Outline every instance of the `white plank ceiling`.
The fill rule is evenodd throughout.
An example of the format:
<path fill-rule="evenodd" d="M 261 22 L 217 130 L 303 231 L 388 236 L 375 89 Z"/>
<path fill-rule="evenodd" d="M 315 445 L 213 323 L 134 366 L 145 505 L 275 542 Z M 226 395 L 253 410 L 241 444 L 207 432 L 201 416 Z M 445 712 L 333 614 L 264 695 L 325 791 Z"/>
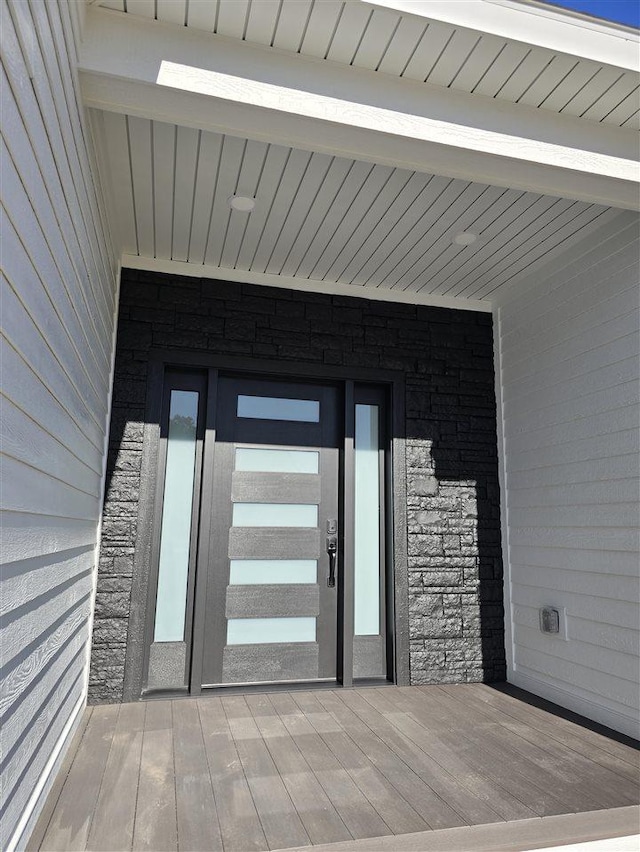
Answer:
<path fill-rule="evenodd" d="M 99 0 L 100 6 L 306 55 L 509 101 L 608 124 L 640 129 L 640 75 L 606 65 L 449 25 L 346 0 Z"/>
<path fill-rule="evenodd" d="M 491 300 L 502 287 L 599 227 L 613 212 L 606 207 L 421 173 L 264 143 L 113 113 L 92 111 L 92 120 L 109 179 L 124 253 L 215 268 L 273 274 L 306 281 L 347 284 L 367 290 L 382 288 L 409 293 Z M 231 210 L 227 200 L 234 194 L 254 197 L 257 205 L 251 214 Z M 476 244 L 466 247 L 452 244 L 452 236 L 463 229 L 479 235 Z"/>

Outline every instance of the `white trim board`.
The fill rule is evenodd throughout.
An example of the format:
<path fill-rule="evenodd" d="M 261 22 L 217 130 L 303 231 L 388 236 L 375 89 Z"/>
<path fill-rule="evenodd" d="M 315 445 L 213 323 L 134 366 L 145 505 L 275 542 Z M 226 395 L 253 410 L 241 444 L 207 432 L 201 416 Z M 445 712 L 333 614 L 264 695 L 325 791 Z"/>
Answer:
<path fill-rule="evenodd" d="M 604 847 L 610 851 L 623 852 L 627 849 L 626 839 L 637 830 L 639 810 L 637 805 L 579 813 L 572 813 L 508 821 L 481 825 L 467 826 L 337 842 L 310 847 L 291 849 L 290 852 L 305 852 L 309 849 L 319 852 L 459 852 L 466 849 L 475 852 L 522 852 L 526 850 L 536 852 L 542 847 L 547 849 L 560 843 L 567 844 L 593 841 L 597 843 L 612 838 L 621 839 L 620 847 L 608 845 Z M 599 846 L 588 844 L 589 852 L 594 852 Z M 582 852 L 584 847 L 575 847 L 575 852 Z"/>
<path fill-rule="evenodd" d="M 514 670 L 515 648 L 513 638 L 512 592 L 511 583 L 511 563 L 509 537 L 509 509 L 505 438 L 505 418 L 502 388 L 502 343 L 500 310 L 498 306 L 493 312 L 493 343 L 496 408 L 498 479 L 500 494 L 500 520 L 503 576 L 504 637 L 505 647 L 506 669 L 508 677 Z"/>
<path fill-rule="evenodd" d="M 87 24 L 80 65 L 83 96 L 87 106 L 202 129 L 428 172 L 629 209 L 639 209 L 637 154 L 637 134 L 631 129 L 620 128 L 472 94 L 289 53 L 207 33 L 92 8 L 87 11 Z"/>
<path fill-rule="evenodd" d="M 123 253 L 121 260 L 122 268 L 151 271 L 182 276 L 220 280 L 293 290 L 300 292 L 312 292 L 389 302 L 431 306 L 490 313 L 492 309 L 491 303 L 478 300 L 432 295 L 423 296 L 414 293 L 353 285 L 287 277 L 271 274 L 216 267 L 185 262 L 143 257 Z"/>
<path fill-rule="evenodd" d="M 37 783 L 29 799 L 15 830 L 6 847 L 5 852 L 14 852 L 22 846 L 21 841 L 27 838 L 29 832 L 33 827 L 39 815 L 58 770 L 61 762 L 73 738 L 81 718 L 82 712 L 86 704 L 86 695 L 83 693 L 71 713 L 56 743 Z"/>

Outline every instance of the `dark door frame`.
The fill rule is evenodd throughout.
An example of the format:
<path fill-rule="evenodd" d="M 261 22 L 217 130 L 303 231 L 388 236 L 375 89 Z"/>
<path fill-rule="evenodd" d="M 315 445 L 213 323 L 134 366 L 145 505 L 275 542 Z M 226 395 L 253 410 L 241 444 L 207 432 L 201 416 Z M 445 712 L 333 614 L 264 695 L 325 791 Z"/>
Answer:
<path fill-rule="evenodd" d="M 262 378 L 314 380 L 343 383 L 345 400 L 345 435 L 343 464 L 345 484 L 353 482 L 354 460 L 354 388 L 358 382 L 387 388 L 388 398 L 387 422 L 388 448 L 385 465 L 387 534 L 386 538 L 387 592 L 387 627 L 392 637 L 388 675 L 398 686 L 410 683 L 409 660 L 406 467 L 405 458 L 405 376 L 401 371 L 382 370 L 267 360 L 248 357 L 219 356 L 201 351 L 156 349 L 149 352 L 143 447 L 137 519 L 137 531 L 125 665 L 123 701 L 134 701 L 142 698 L 148 643 L 148 615 L 153 556 L 158 551 L 160 528 L 157 518 L 162 496 L 162 487 L 158 480 L 163 387 L 167 368 L 209 370 L 206 421 L 207 427 L 201 488 L 203 494 L 210 493 L 212 486 L 212 453 L 215 442 L 215 421 L 217 377 L 219 372 L 258 375 Z M 341 603 L 345 638 L 353 633 L 353 587 L 347 584 Z M 353 649 L 347 639 L 338 660 L 338 676 L 344 688 L 352 685 L 351 666 L 339 665 Z M 345 491 L 344 530 L 353 526 L 353 487 Z M 347 535 L 344 548 L 345 560 L 353 559 L 353 538 Z M 199 536 L 208 535 L 209 520 L 205 512 L 201 519 Z M 204 596 L 196 594 L 196 621 L 199 614 L 197 608 L 204 605 Z"/>

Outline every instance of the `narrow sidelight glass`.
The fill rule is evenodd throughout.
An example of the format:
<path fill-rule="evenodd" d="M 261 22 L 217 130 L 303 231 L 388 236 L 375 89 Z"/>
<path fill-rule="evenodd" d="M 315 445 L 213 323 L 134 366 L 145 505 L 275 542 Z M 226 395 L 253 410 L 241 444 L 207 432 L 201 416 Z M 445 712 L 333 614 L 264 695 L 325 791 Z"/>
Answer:
<path fill-rule="evenodd" d="M 355 635 L 376 635 L 380 633 L 380 484 L 379 457 L 379 409 L 377 405 L 355 404 L 355 529 L 354 533 Z"/>
<path fill-rule="evenodd" d="M 199 393 L 190 391 L 173 390 L 171 393 L 162 521 L 154 638 L 155 642 L 184 641 L 185 614 L 189 560 L 196 449 L 196 436 Z"/>

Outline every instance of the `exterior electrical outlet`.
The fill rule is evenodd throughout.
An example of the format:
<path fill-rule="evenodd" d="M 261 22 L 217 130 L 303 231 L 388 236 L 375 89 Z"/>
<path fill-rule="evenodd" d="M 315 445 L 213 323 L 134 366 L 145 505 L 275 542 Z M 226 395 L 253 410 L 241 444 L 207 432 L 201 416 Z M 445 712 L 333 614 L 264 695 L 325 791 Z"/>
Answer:
<path fill-rule="evenodd" d="M 556 634 L 560 633 L 560 615 L 558 610 L 551 607 L 544 607 L 540 609 L 540 630 L 545 633 Z"/>

